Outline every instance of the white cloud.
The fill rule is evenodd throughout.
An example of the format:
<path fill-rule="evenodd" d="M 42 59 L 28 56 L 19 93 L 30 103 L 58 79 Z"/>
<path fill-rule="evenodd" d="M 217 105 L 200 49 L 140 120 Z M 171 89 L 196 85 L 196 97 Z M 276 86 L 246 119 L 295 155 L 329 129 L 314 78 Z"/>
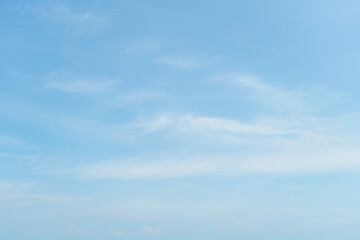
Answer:
<path fill-rule="evenodd" d="M 292 217 L 297 216 L 299 224 L 309 219 L 320 218 L 333 219 L 339 217 L 343 218 L 347 217 L 351 218 L 358 214 L 351 205 L 350 207 L 338 209 L 334 208 L 329 209 L 327 206 L 317 206 L 299 205 L 295 206 L 291 203 L 287 204 L 279 204 L 275 201 L 267 201 L 263 199 L 258 199 L 258 201 L 249 201 L 245 198 L 239 197 L 230 198 L 226 196 L 220 195 L 218 197 L 202 198 L 181 198 L 181 199 L 162 197 L 157 195 L 153 195 L 146 199 L 139 197 L 126 200 L 124 199 L 108 199 L 107 201 L 93 204 L 87 204 L 79 205 L 76 209 L 72 209 L 70 216 L 76 217 L 85 215 L 93 218 L 112 219 L 116 222 L 121 220 L 128 221 L 148 223 L 153 222 L 164 222 L 168 223 L 166 227 L 169 231 L 178 232 L 193 229 L 210 231 L 215 230 L 225 231 L 238 230 L 242 231 L 246 230 L 255 231 L 264 224 L 271 228 L 271 224 L 275 216 L 282 217 Z M 210 219 L 216 220 L 203 225 L 193 225 L 193 221 L 207 221 Z M 53 209 L 52 214 L 62 213 L 62 209 Z M 190 224 L 180 225 L 177 224 L 179 219 Z M 249 183 L 249 188 L 258 188 L 254 183 Z M 158 227 L 161 232 L 165 235 L 164 229 Z M 153 230 L 157 229 L 153 226 L 147 223 Z M 272 185 L 270 180 L 269 186 Z"/>
<path fill-rule="evenodd" d="M 262 134 L 266 135 L 271 134 L 283 134 L 287 133 L 283 130 L 274 128 L 273 127 L 255 124 L 250 124 L 244 123 L 234 120 L 224 118 L 204 117 L 196 117 L 190 114 L 189 113 L 184 120 L 190 125 L 193 130 L 204 131 L 223 131 L 237 133 L 243 133 Z"/>
<path fill-rule="evenodd" d="M 205 175 L 236 175 L 261 173 L 270 174 L 308 174 L 341 171 L 360 171 L 360 139 L 356 137 L 348 137 L 356 133 L 351 130 L 338 129 L 337 127 L 349 125 L 349 118 L 329 119 L 264 119 L 255 124 L 245 124 L 232 120 L 219 118 L 197 117 L 190 115 L 162 114 L 153 120 L 138 125 L 145 130 L 144 134 L 160 134 L 159 139 L 168 131 L 174 133 L 172 137 L 185 140 L 183 145 L 157 155 L 142 155 L 132 158 L 104 161 L 94 164 L 81 166 L 70 171 L 73 175 L 81 178 L 106 179 L 155 179 Z M 243 141 L 228 142 L 224 137 L 243 136 Z M 355 121 L 358 117 L 353 116 L 351 122 Z M 194 139 L 194 132 L 199 137 Z M 339 130 L 344 135 L 338 135 Z M 206 145 L 212 142 L 213 145 Z"/>
<path fill-rule="evenodd" d="M 153 106 L 159 102 L 168 99 L 169 95 L 167 93 L 160 91 L 148 89 L 137 89 L 139 90 L 127 91 L 119 91 L 115 90 L 110 93 L 112 94 L 101 94 L 101 98 L 97 98 L 96 101 L 103 109 L 105 108 L 108 110 L 115 110 L 120 108 L 123 109 L 127 108 L 132 110 L 138 107 L 142 107 L 144 105 Z"/>
<path fill-rule="evenodd" d="M 176 159 L 154 160 L 149 159 L 140 161 L 133 159 L 105 162 L 84 166 L 70 170 L 70 172 L 82 178 L 99 179 L 128 179 L 143 178 L 147 179 L 156 178 L 160 179 L 167 178 L 206 174 L 217 172 L 218 165 L 208 161 L 199 161 L 199 159 L 194 161 L 184 160 L 177 158 Z"/>
<path fill-rule="evenodd" d="M 233 175 L 256 174 L 260 173 L 269 174 L 310 174 L 341 171 L 360 171 L 360 151 L 355 149 L 351 150 L 341 149 L 336 150 L 303 148 L 301 152 L 290 151 L 286 152 L 277 152 L 246 156 L 242 152 L 222 153 L 210 155 L 211 154 L 198 154 L 194 153 L 179 157 L 174 154 L 160 160 L 156 157 L 144 157 L 138 160 L 124 160 L 105 162 L 79 167 L 69 171 L 76 176 L 85 179 L 161 179 L 205 175 Z"/>
<path fill-rule="evenodd" d="M 67 130 L 66 134 L 79 135 L 82 142 L 91 139 L 102 142 L 112 141 L 117 143 L 126 140 L 126 137 L 139 138 L 149 138 L 154 137 L 154 142 L 166 141 L 171 147 L 165 150 L 157 146 L 151 150 L 160 154 L 148 156 L 146 150 L 141 150 L 134 156 L 129 156 L 125 159 L 114 157 L 115 161 L 102 161 L 94 164 L 75 167 L 71 167 L 71 174 L 83 178 L 105 179 L 166 178 L 212 174 L 284 173 L 307 173 L 357 170 L 360 165 L 358 161 L 360 154 L 357 149 L 360 145 L 356 128 L 360 116 L 355 114 L 333 118 L 317 118 L 306 115 L 300 117 L 284 116 L 282 118 L 268 117 L 245 121 L 220 117 L 204 116 L 192 114 L 160 113 L 154 117 L 143 120 L 114 123 L 105 123 L 95 120 L 77 117 L 48 110 L 26 103 L 17 103 L 5 99 L 0 106 L 3 113 L 37 124 L 47 127 L 57 132 Z M 237 80 L 258 92 L 273 93 L 289 92 L 267 84 L 252 78 Z M 42 194 L 27 193 L 27 195 L 22 195 L 24 199 L 55 201 L 55 198 Z M 224 139 L 228 139 L 242 137 L 242 141 L 235 141 L 229 145 Z M 62 202 L 66 199 L 57 198 Z M 210 152 L 216 152 L 213 156 Z"/>
<path fill-rule="evenodd" d="M 97 81 L 85 79 L 74 79 L 72 80 L 59 82 L 61 81 L 50 81 L 46 83 L 45 82 L 45 87 L 51 89 L 72 93 L 82 93 L 95 94 L 102 93 L 108 91 L 113 87 L 114 83 L 113 81 Z"/>
<path fill-rule="evenodd" d="M 18 203 L 27 202 L 25 203 L 30 204 L 37 202 L 57 202 L 66 203 L 82 201 L 86 200 L 89 198 L 78 196 L 71 196 L 53 195 L 35 192 L 33 183 L 13 183 L 0 180 L 0 201 L 2 204 L 11 203 L 13 204 Z"/>
<path fill-rule="evenodd" d="M 103 21 L 103 19 L 89 12 L 77 12 L 73 11 L 70 7 L 66 6 L 62 6 L 53 9 L 51 18 L 55 20 L 80 24 L 81 23 L 89 22 L 94 23 Z"/>
<path fill-rule="evenodd" d="M 149 121 L 149 120 L 144 121 L 140 121 L 137 125 L 143 128 L 145 128 L 145 133 L 148 133 L 153 132 L 169 125 L 170 123 L 171 125 L 174 121 L 170 114 L 164 113 L 163 114 L 159 114 L 156 118 Z"/>
<path fill-rule="evenodd" d="M 151 155 L 143 155 L 139 153 L 136 157 L 109 161 L 102 161 L 98 163 L 78 167 L 66 172 L 78 177 L 88 179 L 155 179 L 205 175 L 236 175 L 260 173 L 278 173 L 282 174 L 298 173 L 302 174 L 341 171 L 360 171 L 360 139 L 356 137 L 350 138 L 345 129 L 338 129 L 339 126 L 349 126 L 348 120 L 353 122 L 360 117 L 352 115 L 351 119 L 342 117 L 335 119 L 306 118 L 260 119 L 252 123 L 245 123 L 232 119 L 197 116 L 190 114 L 163 113 L 150 120 L 135 123 L 131 127 L 135 132 L 139 129 L 143 130 L 143 134 L 153 134 L 157 138 L 161 138 L 170 132 L 172 136 L 163 140 L 182 139 L 184 143 L 180 146 L 172 145 L 171 150 Z M 225 138 L 242 137 L 243 141 L 236 141 L 229 143 Z M 353 129 L 349 129 L 348 134 L 354 135 Z M 340 130 L 344 136 L 337 134 Z"/>
<path fill-rule="evenodd" d="M 275 127 L 268 123 L 268 125 L 264 125 L 264 123 L 245 123 L 231 119 L 214 117 L 196 116 L 192 114 L 187 114 L 183 115 L 168 113 L 160 114 L 152 120 L 148 121 L 141 122 L 138 124 L 146 129 L 145 133 L 153 132 L 160 129 L 165 128 L 169 128 L 172 130 L 183 131 L 200 132 L 224 132 L 242 134 L 259 134 L 263 135 L 282 134 L 286 134 L 292 132 L 285 126 L 282 127 L 278 126 Z"/>
<path fill-rule="evenodd" d="M 140 230 L 143 233 L 149 235 L 160 235 L 163 233 L 157 228 L 153 228 L 147 225 L 145 225 L 141 227 Z"/>
<path fill-rule="evenodd" d="M 318 152 L 301 153 L 292 152 L 284 154 L 278 153 L 246 159 L 241 165 L 240 171 L 247 173 L 281 173 L 288 174 L 292 173 L 307 174 L 342 171 L 360 171 L 360 151 L 339 149 L 339 150 L 322 149 Z"/>
<path fill-rule="evenodd" d="M 15 183 L 8 182 L 1 180 L 0 181 L 0 190 L 4 190 L 5 189 L 9 190 L 22 189 L 26 189 L 30 188 L 35 184 L 31 183 L 25 183 L 27 182 Z"/>
<path fill-rule="evenodd" d="M 303 114 L 311 111 L 312 107 L 311 100 L 313 100 L 309 94 L 304 91 L 300 90 L 293 90 L 265 83 L 260 77 L 253 75 L 228 74 L 217 76 L 212 78 L 213 80 L 218 81 L 226 82 L 239 87 L 239 89 L 243 88 L 248 90 L 244 94 L 251 96 L 254 101 L 262 104 L 266 106 L 270 106 L 272 111 L 276 110 L 285 112 L 287 114 Z"/>
<path fill-rule="evenodd" d="M 156 62 L 160 64 L 168 65 L 176 67 L 185 68 L 189 68 L 196 67 L 204 65 L 206 65 L 210 62 L 203 60 L 202 61 L 196 58 L 192 57 L 160 57 L 156 59 Z"/>
<path fill-rule="evenodd" d="M 82 230 L 76 225 L 72 222 L 69 222 L 65 230 L 68 233 L 78 235 L 88 235 L 88 233 Z"/>
<path fill-rule="evenodd" d="M 234 76 L 232 80 L 235 83 L 242 85 L 246 87 L 253 88 L 257 90 L 264 91 L 270 91 L 274 89 L 274 87 L 266 84 L 258 77 L 254 75 L 240 75 L 238 76 Z"/>
<path fill-rule="evenodd" d="M 58 72 L 54 71 L 47 74 L 44 79 L 45 83 L 44 82 L 44 87 L 50 89 L 71 93 L 88 94 L 98 94 L 107 92 L 116 88 L 118 81 L 112 80 L 105 80 L 97 78 L 78 77 L 77 74 L 64 72 Z"/>
<path fill-rule="evenodd" d="M 105 18 L 97 13 L 91 10 L 79 10 L 69 5 L 62 3 L 58 4 L 53 2 L 42 2 L 37 4 L 32 3 L 30 4 L 22 4 L 19 11 L 25 14 L 32 14 L 57 24 L 61 24 L 64 28 L 63 29 L 69 32 L 76 33 L 87 33 L 94 34 L 100 32 L 105 21 Z"/>

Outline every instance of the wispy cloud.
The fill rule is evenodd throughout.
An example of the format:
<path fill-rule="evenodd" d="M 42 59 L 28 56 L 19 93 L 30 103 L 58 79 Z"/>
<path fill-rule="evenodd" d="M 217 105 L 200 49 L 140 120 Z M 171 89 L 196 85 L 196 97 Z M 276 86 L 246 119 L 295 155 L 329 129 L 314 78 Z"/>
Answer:
<path fill-rule="evenodd" d="M 73 79 L 73 80 L 61 82 L 57 81 L 51 81 L 47 82 L 44 86 L 47 88 L 72 93 L 81 93 L 96 94 L 105 92 L 111 90 L 112 86 L 114 85 L 114 81 L 96 81 L 85 79 Z"/>
<path fill-rule="evenodd" d="M 147 225 L 145 225 L 141 227 L 140 230 L 143 233 L 149 235 L 160 235 L 163 233 L 157 228 L 153 228 Z"/>
<path fill-rule="evenodd" d="M 182 68 L 190 68 L 197 67 L 210 64 L 209 63 L 209 61 L 203 60 L 193 57 L 160 57 L 156 59 L 156 61 L 157 63 L 171 66 Z"/>
<path fill-rule="evenodd" d="M 206 131 L 223 131 L 237 133 L 241 133 L 264 134 L 285 134 L 286 132 L 280 129 L 276 129 L 270 126 L 266 126 L 257 124 L 251 124 L 243 123 L 239 121 L 224 118 L 206 117 L 197 117 L 189 114 L 183 119 L 193 130 Z"/>
<path fill-rule="evenodd" d="M 4 181 L 0 181 L 0 202 L 3 204 L 13 203 L 11 204 L 25 202 L 29 204 L 33 204 L 39 202 L 51 202 L 55 203 L 58 202 L 63 203 L 67 203 L 82 201 L 87 200 L 87 197 L 75 196 L 53 195 L 50 194 L 38 193 L 33 189 L 35 184 L 31 183 L 13 183 Z"/>
<path fill-rule="evenodd" d="M 278 134 L 285 134 L 290 132 L 285 126 L 281 128 L 271 126 L 268 122 L 268 125 L 257 123 L 246 123 L 239 121 L 231 119 L 214 117 L 200 116 L 196 116 L 192 114 L 181 115 L 173 113 L 163 113 L 160 114 L 152 120 L 145 122 L 139 123 L 139 125 L 145 127 L 145 131 L 148 133 L 164 128 L 168 128 L 178 130 L 196 132 L 211 132 L 209 131 L 220 132 L 238 133 L 249 134 L 261 134 L 265 135 Z"/>
<path fill-rule="evenodd" d="M 83 179 L 160 179 L 184 177 L 204 175 L 233 175 L 256 174 L 260 173 L 267 174 L 310 174 L 331 172 L 338 171 L 360 171 L 360 151 L 356 150 L 339 149 L 330 151 L 326 148 L 315 149 L 305 148 L 302 153 L 291 151 L 277 151 L 270 153 L 247 156 L 240 152 L 220 153 L 211 155 L 207 154 L 188 154 L 185 156 L 176 156 L 176 152 L 168 157 L 145 157 L 135 160 L 123 160 L 107 162 L 102 162 L 73 169 L 69 172 L 72 174 Z"/>
<path fill-rule="evenodd" d="M 269 116 L 256 117 L 245 121 L 235 118 L 217 117 L 191 113 L 168 112 L 146 115 L 121 122 L 105 123 L 99 120 L 84 118 L 49 110 L 23 102 L 12 102 L 5 98 L 0 108 L 4 115 L 7 114 L 47 128 L 62 132 L 71 137 L 78 136 L 81 141 L 87 141 L 91 139 L 101 142 L 115 142 L 124 141 L 128 137 L 142 142 L 142 138 L 152 139 L 150 143 L 153 152 L 162 152 L 161 156 L 156 154 L 148 156 L 146 151 L 140 150 L 137 154 L 125 157 L 113 157 L 114 161 L 101 160 L 94 164 L 78 166 L 69 166 L 67 170 L 56 172 L 61 173 L 65 172 L 84 179 L 108 179 L 165 178 L 215 174 L 287 173 L 308 173 L 332 171 L 343 169 L 344 171 L 355 170 L 359 168 L 359 163 L 357 159 L 360 154 L 357 150 L 360 145 L 356 131 L 352 128 L 346 126 L 355 126 L 360 117 L 355 114 L 330 118 L 324 118 L 314 117 L 310 114 L 302 115 L 283 114 L 280 118 L 270 112 Z M 257 93 L 264 93 L 264 96 L 272 96 L 277 94 L 281 97 L 274 103 L 281 104 L 292 91 L 268 84 L 252 76 L 240 78 L 230 78 L 232 84 L 251 89 Z M 153 95 L 147 92 L 136 92 L 128 98 L 135 99 Z M 157 144 L 164 140 L 171 148 L 165 150 Z M 242 141 L 235 141 L 229 145 L 224 139 L 234 138 L 242 138 Z M 32 195 L 33 198 L 46 199 L 46 196 Z M 298 102 L 303 103 L 304 98 L 297 98 Z M 215 148 L 217 154 L 210 154 Z M 180 145 L 178 139 L 184 140 Z M 187 155 L 180 154 L 183 150 Z M 20 112 L 15 109 L 25 109 Z"/>
<path fill-rule="evenodd" d="M 234 86 L 236 86 L 240 89 L 246 90 L 246 95 L 251 96 L 254 101 L 270 107 L 274 110 L 286 111 L 288 113 L 302 113 L 311 111 L 312 107 L 309 101 L 311 97 L 305 91 L 297 89 L 294 90 L 285 88 L 280 86 L 268 84 L 261 78 L 255 75 L 229 74 L 213 77 L 212 79 L 216 81 L 225 82 Z"/>
<path fill-rule="evenodd" d="M 138 178 L 151 179 L 159 179 L 177 177 L 189 176 L 207 174 L 216 172 L 218 165 L 206 160 L 202 161 L 198 159 L 196 161 L 182 160 L 177 157 L 177 158 L 170 160 L 171 159 L 159 160 L 152 160 L 148 158 L 140 159 L 141 161 L 134 159 L 106 162 L 101 162 L 99 163 L 81 167 L 70 170 L 69 172 L 83 179 L 134 179 Z"/>
<path fill-rule="evenodd" d="M 110 80 L 100 80 L 96 79 L 82 78 L 72 76 L 68 76 L 72 74 L 61 73 L 57 72 L 50 72 L 45 78 L 45 82 L 44 87 L 51 89 L 62 91 L 70 93 L 96 94 L 103 93 L 109 91 L 114 88 L 117 82 Z"/>
<path fill-rule="evenodd" d="M 88 235 L 88 233 L 82 230 L 76 225 L 72 222 L 69 222 L 65 230 L 65 232 L 66 232 L 70 234 L 79 235 L 84 235 L 82 236 Z"/>
<path fill-rule="evenodd" d="M 238 76 L 232 76 L 232 77 L 231 81 L 238 84 L 261 91 L 269 91 L 274 90 L 274 87 L 270 85 L 265 84 L 260 78 L 254 75 L 240 75 Z"/>
<path fill-rule="evenodd" d="M 35 184 L 31 183 L 24 182 L 16 183 L 8 182 L 1 180 L 0 181 L 0 189 L 7 189 L 11 190 L 20 189 L 26 189 L 30 188 Z"/>
<path fill-rule="evenodd" d="M 103 19 L 89 12 L 76 12 L 69 7 L 67 6 L 63 6 L 52 9 L 52 13 L 51 17 L 55 20 L 67 22 L 76 23 L 83 23 L 88 22 L 95 23 L 103 21 Z"/>
<path fill-rule="evenodd" d="M 95 164 L 82 166 L 65 171 L 81 178 L 87 179 L 155 179 L 194 176 L 199 175 L 237 175 L 263 173 L 268 174 L 309 174 L 339 171 L 360 171 L 360 165 L 360 139 L 355 136 L 350 138 L 347 134 L 343 136 L 338 134 L 339 130 L 333 127 L 344 125 L 344 119 L 298 119 L 294 122 L 289 119 L 264 119 L 254 124 L 243 123 L 238 121 L 220 118 L 200 117 L 189 115 L 161 114 L 152 121 L 141 124 L 137 127 L 143 128 L 145 134 L 161 134 L 154 136 L 161 137 L 169 131 L 175 134 L 171 137 L 185 139 L 190 146 L 200 146 L 190 151 L 180 152 L 189 145 L 184 144 L 177 150 L 170 150 L 160 155 L 138 155 L 131 158 L 108 161 L 102 161 Z M 224 136 L 244 136 L 243 140 L 229 144 L 224 140 Z M 211 140 L 217 151 L 212 153 L 211 145 L 206 146 Z M 195 138 L 193 134 L 197 134 L 199 138 Z M 238 149 L 248 149 L 243 151 Z"/>
<path fill-rule="evenodd" d="M 23 4 L 20 9 L 20 11 L 26 14 L 33 14 L 37 16 L 45 19 L 54 23 L 62 24 L 65 30 L 75 33 L 89 33 L 94 34 L 101 30 L 101 26 L 104 24 L 105 20 L 104 16 L 101 16 L 97 13 L 91 10 L 81 10 L 77 9 L 72 6 L 65 4 L 59 4 L 46 2 L 42 2 L 37 4 Z"/>

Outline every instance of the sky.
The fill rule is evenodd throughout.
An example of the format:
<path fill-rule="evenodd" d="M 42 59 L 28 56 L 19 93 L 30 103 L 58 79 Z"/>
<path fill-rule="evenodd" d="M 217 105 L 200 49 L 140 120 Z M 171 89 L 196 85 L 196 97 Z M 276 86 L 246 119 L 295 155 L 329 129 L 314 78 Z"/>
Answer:
<path fill-rule="evenodd" d="M 250 240 L 320 240 L 360 239 L 360 200 L 360 94 L 360 44 L 360 2 L 353 0 L 192 0 L 122 1 L 82 0 L 74 1 L 44 0 L 22 1 L 0 0 L 0 240 L 77 240 L 81 239 L 100 240 L 144 240 L 148 239 L 195 240 L 203 239 Z"/>

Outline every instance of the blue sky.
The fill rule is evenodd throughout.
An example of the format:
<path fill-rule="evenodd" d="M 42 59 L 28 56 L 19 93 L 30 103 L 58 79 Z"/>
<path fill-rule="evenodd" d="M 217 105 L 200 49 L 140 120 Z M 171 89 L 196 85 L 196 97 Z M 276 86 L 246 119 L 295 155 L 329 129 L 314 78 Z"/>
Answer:
<path fill-rule="evenodd" d="M 121 239 L 173 239 L 281 240 L 294 239 L 358 239 L 360 218 L 358 184 L 360 180 L 360 118 L 359 77 L 360 3 L 356 1 L 295 0 L 223 1 L 94 1 L 0 1 L 0 238 L 8 240 Z"/>

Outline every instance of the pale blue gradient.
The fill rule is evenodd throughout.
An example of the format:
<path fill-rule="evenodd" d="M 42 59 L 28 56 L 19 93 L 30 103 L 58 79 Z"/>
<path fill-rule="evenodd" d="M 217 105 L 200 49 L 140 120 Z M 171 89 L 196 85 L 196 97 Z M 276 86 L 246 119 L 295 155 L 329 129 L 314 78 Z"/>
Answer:
<path fill-rule="evenodd" d="M 360 211 L 359 207 L 360 137 L 359 79 L 360 2 L 314 0 L 202 1 L 12 1 L 0 0 L 0 239 L 9 240 L 119 239 L 142 240 L 147 239 L 196 240 L 200 239 L 251 240 L 324 239 L 328 240 L 359 239 Z"/>

